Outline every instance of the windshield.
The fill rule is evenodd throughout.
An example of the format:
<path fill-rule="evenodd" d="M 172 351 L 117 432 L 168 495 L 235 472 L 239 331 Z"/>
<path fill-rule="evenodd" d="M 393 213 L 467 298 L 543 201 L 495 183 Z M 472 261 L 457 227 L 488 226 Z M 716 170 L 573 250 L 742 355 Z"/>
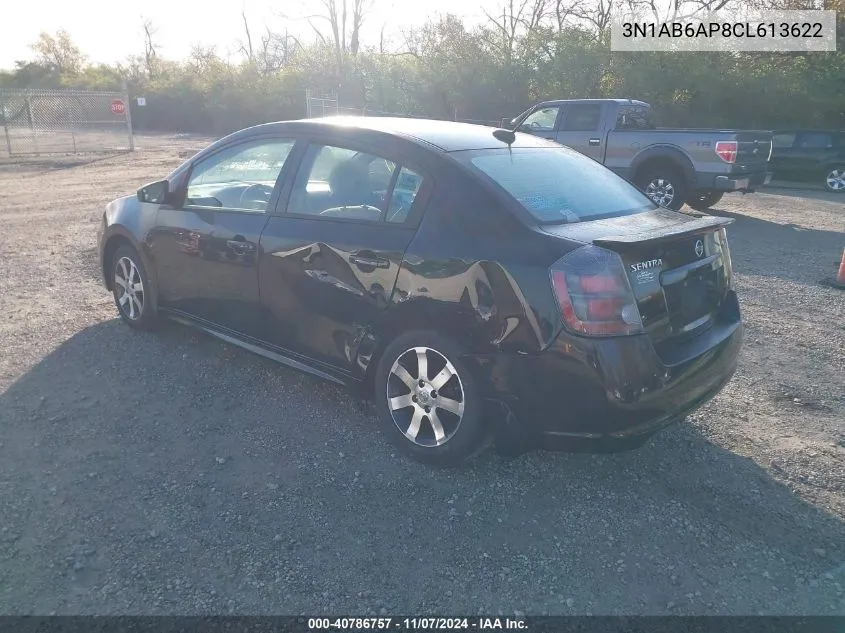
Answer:
<path fill-rule="evenodd" d="M 590 158 L 564 147 L 522 148 L 455 152 L 453 156 L 502 189 L 513 198 L 540 223 L 570 223 L 639 213 L 656 207 L 646 196 L 626 181 Z"/>

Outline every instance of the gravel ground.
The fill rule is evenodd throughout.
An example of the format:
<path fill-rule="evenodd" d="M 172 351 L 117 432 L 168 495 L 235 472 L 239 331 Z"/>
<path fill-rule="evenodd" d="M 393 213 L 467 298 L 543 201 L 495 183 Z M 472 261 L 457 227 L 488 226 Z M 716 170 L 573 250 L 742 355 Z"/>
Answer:
<path fill-rule="evenodd" d="M 136 333 L 118 322 L 111 298 L 98 281 L 95 227 L 105 202 L 160 177 L 180 161 L 179 152 L 198 143 L 175 138 L 139 138 L 137 153 L 74 166 L 41 164 L 0 168 L 0 612 L 7 614 L 417 613 L 422 614 L 845 614 L 845 294 L 816 283 L 834 272 L 845 243 L 845 199 L 785 189 L 749 196 L 726 196 L 715 213 L 737 218 L 729 231 L 748 336 L 739 372 L 723 393 L 685 423 L 673 426 L 635 452 L 602 456 L 536 453 L 509 460 L 490 453 L 466 470 L 434 472 L 396 455 L 377 434 L 371 414 L 355 407 L 344 391 L 176 325 L 155 334 Z"/>

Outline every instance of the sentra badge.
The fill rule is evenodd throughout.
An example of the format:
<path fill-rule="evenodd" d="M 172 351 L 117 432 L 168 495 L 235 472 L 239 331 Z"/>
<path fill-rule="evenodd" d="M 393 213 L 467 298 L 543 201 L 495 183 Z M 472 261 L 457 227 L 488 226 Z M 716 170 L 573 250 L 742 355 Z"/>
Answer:
<path fill-rule="evenodd" d="M 662 267 L 663 262 L 661 258 L 657 258 L 659 259 L 654 259 L 640 262 L 634 264 L 630 264 L 631 272 L 636 272 L 653 268 L 657 268 Z"/>

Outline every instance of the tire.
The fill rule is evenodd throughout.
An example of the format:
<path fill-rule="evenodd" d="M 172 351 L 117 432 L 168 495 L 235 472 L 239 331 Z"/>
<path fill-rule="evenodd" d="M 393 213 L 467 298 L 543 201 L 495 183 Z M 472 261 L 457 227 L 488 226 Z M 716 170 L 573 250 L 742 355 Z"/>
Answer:
<path fill-rule="evenodd" d="M 489 434 L 482 418 L 482 400 L 473 377 L 461 359 L 462 350 L 457 344 L 431 331 L 410 331 L 400 335 L 389 344 L 381 356 L 376 369 L 374 398 L 380 429 L 399 450 L 419 462 L 432 466 L 444 467 L 461 465 L 482 452 L 488 446 Z M 421 350 L 425 357 L 427 371 L 421 388 L 418 359 Z M 448 401 L 448 408 L 443 406 Z"/>
<path fill-rule="evenodd" d="M 637 186 L 658 205 L 674 211 L 680 210 L 686 200 L 688 193 L 688 187 L 680 171 L 670 166 L 665 167 L 661 166 L 647 169 L 638 179 Z"/>
<path fill-rule="evenodd" d="M 158 323 L 153 304 L 152 286 L 140 257 L 135 249 L 127 245 L 123 245 L 117 249 L 112 259 L 111 268 L 113 297 L 119 314 L 123 321 L 133 328 L 144 330 L 153 330 Z M 132 281 L 134 292 L 126 293 L 124 289 L 127 285 L 127 277 Z"/>
<path fill-rule="evenodd" d="M 706 211 L 718 203 L 722 198 L 724 194 L 721 192 L 709 191 L 707 192 L 699 192 L 691 196 L 689 200 L 687 200 L 686 204 L 695 210 L 703 212 Z"/>
<path fill-rule="evenodd" d="M 825 170 L 824 185 L 826 190 L 833 193 L 845 194 L 845 165 L 839 165 Z"/>

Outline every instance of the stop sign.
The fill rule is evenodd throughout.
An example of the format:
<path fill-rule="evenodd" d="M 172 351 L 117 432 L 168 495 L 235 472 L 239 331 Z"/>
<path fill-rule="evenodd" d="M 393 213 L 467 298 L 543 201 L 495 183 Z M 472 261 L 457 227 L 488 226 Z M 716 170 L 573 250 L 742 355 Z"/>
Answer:
<path fill-rule="evenodd" d="M 116 115 L 121 115 L 125 113 L 125 102 L 121 99 L 114 99 L 111 103 L 111 112 Z"/>

